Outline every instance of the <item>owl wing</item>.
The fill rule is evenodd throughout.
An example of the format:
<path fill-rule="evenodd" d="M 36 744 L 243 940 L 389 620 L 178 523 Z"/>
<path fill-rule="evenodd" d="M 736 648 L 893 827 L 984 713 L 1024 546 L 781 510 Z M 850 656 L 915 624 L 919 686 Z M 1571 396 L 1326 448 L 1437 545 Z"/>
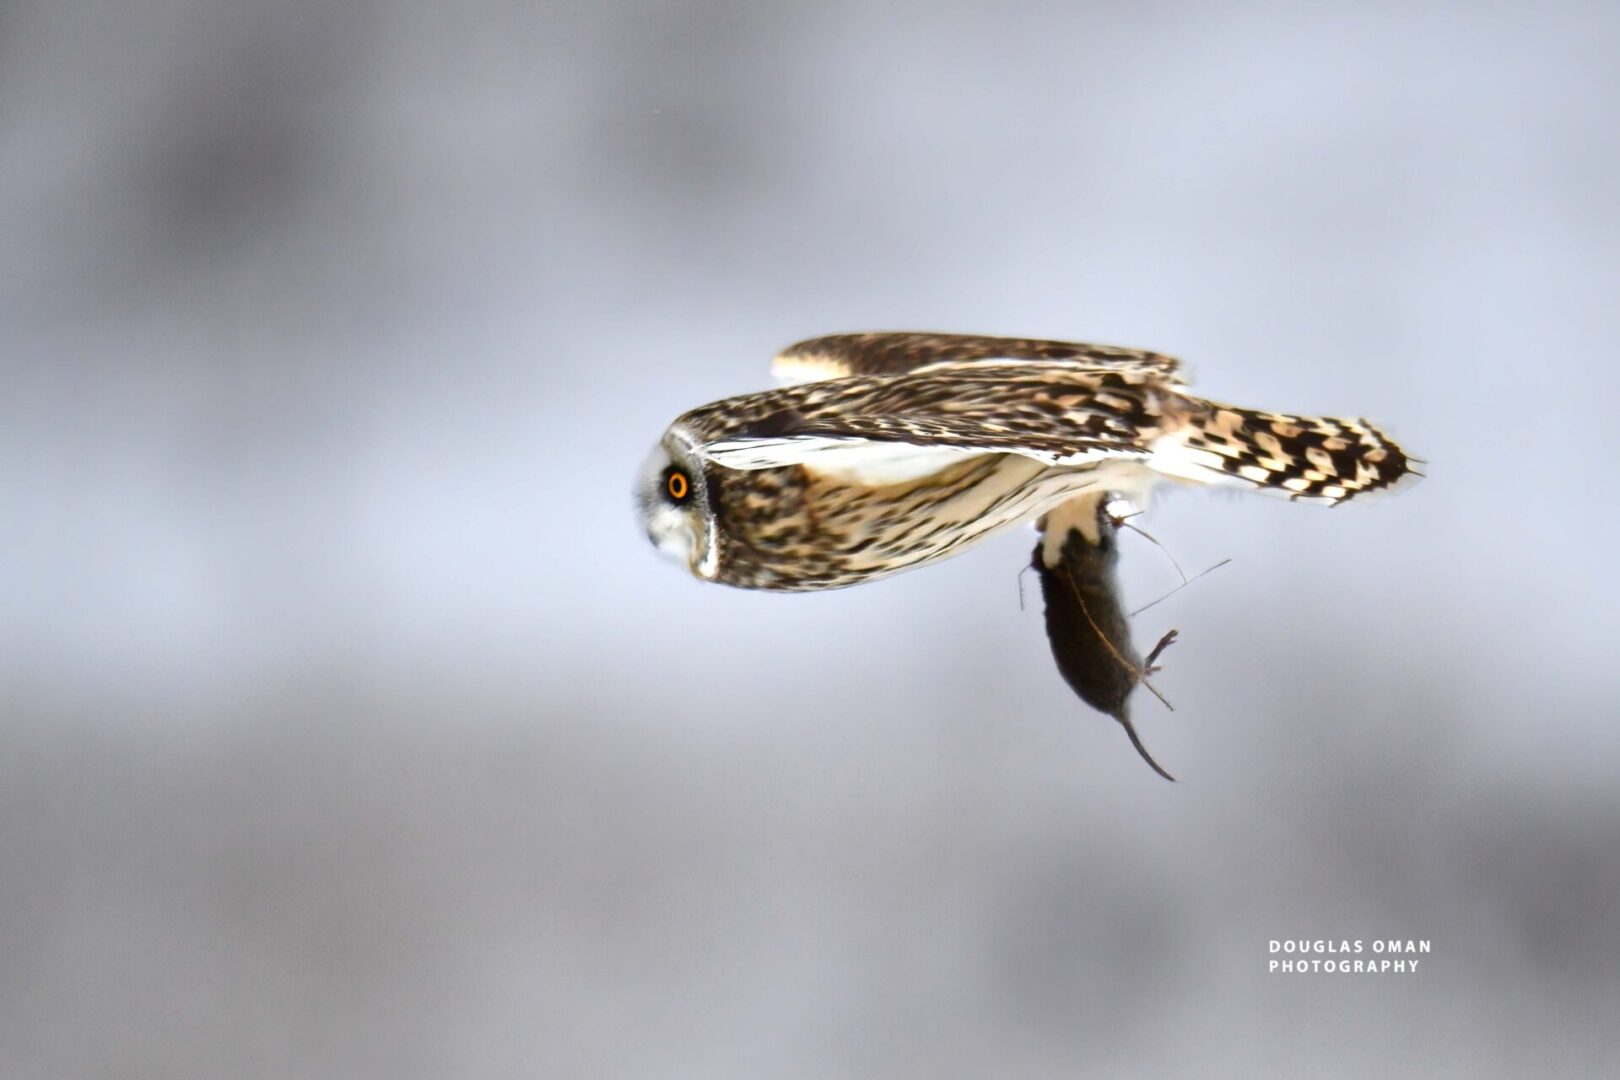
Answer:
<path fill-rule="evenodd" d="M 1052 340 L 920 332 L 870 332 L 825 336 L 801 341 L 784 349 L 773 361 L 772 372 L 782 383 L 791 384 L 857 376 L 894 376 L 949 365 L 1018 361 L 1054 364 L 1081 370 L 1109 370 L 1152 374 L 1167 382 L 1181 384 L 1180 362 L 1172 357 L 1148 351 L 1114 346 Z"/>
<path fill-rule="evenodd" d="M 1079 368 L 1067 361 L 984 359 L 980 361 L 940 363 L 899 376 L 865 375 L 811 382 L 718 403 L 734 421 L 698 445 L 701 454 L 727 468 L 752 469 L 800 465 L 817 472 L 881 483 L 927 475 L 966 457 L 991 453 L 1017 454 L 1051 465 L 1070 465 L 1110 458 L 1146 459 L 1150 451 L 1148 440 L 1157 433 L 1165 387 L 1154 373 Z M 689 414 L 696 427 L 716 429 L 702 417 Z"/>
<path fill-rule="evenodd" d="M 1077 357 L 1056 360 L 992 357 L 969 360 L 936 360 L 904 373 L 827 378 L 726 400 L 688 414 L 698 451 L 725 467 L 747 469 L 800 465 L 814 472 L 877 484 L 919 478 L 954 464 L 963 457 L 991 453 L 1017 454 L 1055 467 L 1122 459 L 1140 463 L 1159 475 L 1202 484 L 1239 485 L 1296 499 L 1334 504 L 1363 493 L 1390 488 L 1415 473 L 1405 452 L 1387 435 L 1364 421 L 1263 412 L 1200 399 L 1151 363 L 1092 364 Z"/>
<path fill-rule="evenodd" d="M 789 409 L 768 416 L 754 427 L 700 446 L 702 454 L 727 468 L 752 469 L 798 464 L 830 464 L 835 453 L 843 459 L 855 454 L 877 458 L 895 455 L 914 457 L 925 451 L 949 459 L 993 453 L 1013 453 L 1054 465 L 1069 465 L 1103 457 L 1124 456 L 1146 457 L 1147 449 L 1127 434 L 1104 431 L 1040 432 L 1016 429 L 1000 423 L 970 417 L 885 415 L 859 415 L 811 418 Z"/>

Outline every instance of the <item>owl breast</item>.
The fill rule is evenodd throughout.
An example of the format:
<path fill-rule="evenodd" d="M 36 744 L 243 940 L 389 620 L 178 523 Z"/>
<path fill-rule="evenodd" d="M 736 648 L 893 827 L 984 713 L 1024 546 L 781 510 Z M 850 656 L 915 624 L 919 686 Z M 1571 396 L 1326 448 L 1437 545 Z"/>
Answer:
<path fill-rule="evenodd" d="M 989 454 L 964 460 L 929 476 L 899 484 L 871 486 L 819 476 L 804 466 L 750 470 L 714 469 L 709 475 L 719 552 L 717 580 L 739 587 L 797 591 L 837 588 L 872 580 L 950 556 L 1008 526 L 1034 518 L 1077 492 L 1097 485 L 1095 468 L 1055 468 L 1018 455 Z"/>

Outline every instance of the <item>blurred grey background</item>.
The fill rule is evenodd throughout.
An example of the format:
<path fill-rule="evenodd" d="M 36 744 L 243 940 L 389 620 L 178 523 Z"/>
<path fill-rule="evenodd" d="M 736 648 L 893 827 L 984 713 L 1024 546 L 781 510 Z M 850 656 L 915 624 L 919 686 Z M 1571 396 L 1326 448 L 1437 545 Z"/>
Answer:
<path fill-rule="evenodd" d="M 1615 1061 L 1620 927 L 1620 793 L 1612 421 L 1618 391 L 1620 13 L 1611 5 L 598 4 L 8 3 L 0 11 L 0 1071 L 7 1077 L 588 1077 L 1593 1074 Z M 1181 627 L 1160 683 L 1178 711 L 1138 704 L 1145 739 L 1182 783 L 1164 784 L 1060 682 L 1016 580 L 1033 538 L 1021 531 L 933 569 L 826 596 L 755 595 L 700 585 L 654 555 L 632 515 L 631 478 L 666 422 L 692 404 L 766 385 L 770 352 L 802 335 L 876 327 L 1082 337 L 1180 353 L 1211 396 L 1266 408 L 1371 415 L 1431 463 L 1422 486 L 1334 513 L 1255 498 L 1172 492 L 1146 522 L 1188 568 L 1234 562 L 1141 617 L 1141 639 Z M 1267 975 L 1268 939 L 1431 938 L 1434 950 L 1410 976 Z M 1176 578 L 1145 541 L 1127 548 L 1127 592 L 1145 603 Z"/>

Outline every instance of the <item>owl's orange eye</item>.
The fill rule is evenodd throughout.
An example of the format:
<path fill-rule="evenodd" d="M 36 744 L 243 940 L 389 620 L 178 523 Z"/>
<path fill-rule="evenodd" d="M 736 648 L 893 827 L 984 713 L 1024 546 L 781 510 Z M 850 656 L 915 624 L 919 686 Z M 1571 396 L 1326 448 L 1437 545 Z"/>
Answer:
<path fill-rule="evenodd" d="M 678 471 L 670 472 L 667 481 L 667 489 L 671 497 L 677 501 L 684 500 L 690 490 L 687 478 L 684 474 Z"/>

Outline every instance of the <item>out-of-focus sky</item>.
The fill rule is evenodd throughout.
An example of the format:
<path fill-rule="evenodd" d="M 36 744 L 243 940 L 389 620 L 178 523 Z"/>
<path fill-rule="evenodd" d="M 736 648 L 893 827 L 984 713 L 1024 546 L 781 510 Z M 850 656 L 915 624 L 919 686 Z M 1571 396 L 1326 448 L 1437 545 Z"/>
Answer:
<path fill-rule="evenodd" d="M 251 5 L 12 3 L 0 9 L 0 1060 L 6 1077 L 1114 1075 L 1587 1075 L 1613 1062 L 1620 937 L 1620 778 L 1611 409 L 1620 395 L 1619 15 L 1607 5 L 587 4 Z M 1136 705 L 1145 740 L 1182 783 L 1166 785 L 1062 685 L 1016 582 L 1033 537 L 1020 531 L 937 567 L 830 595 L 769 596 L 700 585 L 654 555 L 632 514 L 631 480 L 667 421 L 693 404 L 766 385 L 771 351 L 800 336 L 879 327 L 1086 338 L 1179 353 L 1210 396 L 1269 409 L 1373 416 L 1431 464 L 1420 487 L 1333 513 L 1256 498 L 1173 491 L 1145 522 L 1186 567 L 1233 563 L 1141 617 L 1140 639 L 1182 629 L 1158 682 L 1178 710 Z M 1268 975 L 1269 939 L 1431 939 L 1415 975 Z M 1145 603 L 1176 579 L 1146 542 L 1126 548 L 1126 592 Z"/>

